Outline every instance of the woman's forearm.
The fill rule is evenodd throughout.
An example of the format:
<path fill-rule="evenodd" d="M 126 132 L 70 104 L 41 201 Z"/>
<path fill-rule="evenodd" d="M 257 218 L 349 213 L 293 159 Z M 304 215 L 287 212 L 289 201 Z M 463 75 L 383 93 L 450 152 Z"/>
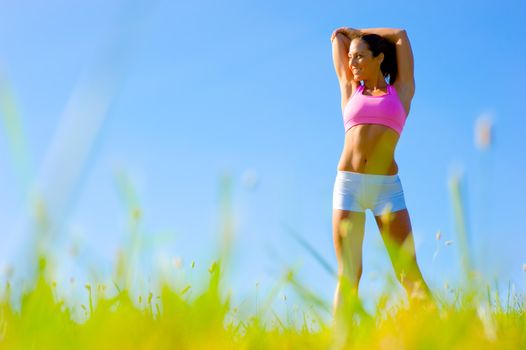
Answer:
<path fill-rule="evenodd" d="M 399 37 L 404 30 L 403 29 L 391 28 L 369 28 L 365 29 L 359 29 L 362 33 L 369 34 L 376 34 L 386 38 L 387 39 L 396 42 Z"/>

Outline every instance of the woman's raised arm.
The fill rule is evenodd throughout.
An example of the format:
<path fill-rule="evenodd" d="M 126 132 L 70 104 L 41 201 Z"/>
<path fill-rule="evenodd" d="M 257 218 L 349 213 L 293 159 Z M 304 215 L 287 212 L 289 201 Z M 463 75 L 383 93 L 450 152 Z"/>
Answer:
<path fill-rule="evenodd" d="M 354 34 L 360 34 L 358 33 L 367 34 L 376 34 L 381 36 L 391 41 L 396 42 L 400 37 L 404 31 L 403 29 L 393 28 L 376 28 L 356 29 L 348 27 L 340 27 L 334 31 L 331 37 L 331 41 L 333 40 L 337 33 L 341 33 L 350 39 L 352 38 Z"/>
<path fill-rule="evenodd" d="M 333 62 L 334 68 L 340 84 L 344 82 L 349 81 L 353 79 L 353 75 L 348 65 L 349 63 L 348 53 L 350 44 L 350 40 L 344 35 L 340 34 L 335 36 L 332 40 L 332 52 Z"/>

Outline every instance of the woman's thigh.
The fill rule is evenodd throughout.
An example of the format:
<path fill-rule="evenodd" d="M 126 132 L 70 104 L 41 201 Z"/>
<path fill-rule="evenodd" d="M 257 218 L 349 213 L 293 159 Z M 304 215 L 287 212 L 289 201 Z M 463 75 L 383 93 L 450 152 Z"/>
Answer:
<path fill-rule="evenodd" d="M 357 212 L 337 209 L 333 209 L 333 239 L 340 272 L 345 268 L 349 268 L 353 269 L 357 267 L 361 268 L 362 253 L 362 249 L 365 227 L 365 212 Z"/>

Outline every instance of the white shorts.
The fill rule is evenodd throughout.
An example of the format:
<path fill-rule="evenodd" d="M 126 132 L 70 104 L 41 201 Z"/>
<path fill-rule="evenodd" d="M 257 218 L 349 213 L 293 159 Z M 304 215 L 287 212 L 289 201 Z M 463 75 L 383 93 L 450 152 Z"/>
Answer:
<path fill-rule="evenodd" d="M 338 170 L 337 173 L 333 191 L 333 209 L 337 209 L 360 212 L 365 212 L 366 209 L 370 209 L 375 216 L 381 215 L 386 210 L 393 212 L 401 210 L 406 208 L 405 200 L 402 185 L 398 174 L 392 175 L 383 175 L 369 174 Z"/>

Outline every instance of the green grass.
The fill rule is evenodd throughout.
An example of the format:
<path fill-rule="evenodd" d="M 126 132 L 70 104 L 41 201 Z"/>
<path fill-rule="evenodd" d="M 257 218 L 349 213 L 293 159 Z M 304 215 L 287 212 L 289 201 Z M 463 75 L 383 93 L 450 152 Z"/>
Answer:
<path fill-rule="evenodd" d="M 315 316 L 316 311 L 309 313 L 306 306 L 313 304 L 318 311 L 327 307 L 296 280 L 292 272 L 287 272 L 284 282 L 291 285 L 303 299 L 303 324 L 281 320 L 271 308 L 266 311 L 274 315 L 275 322 L 264 322 L 263 312 L 239 318 L 229 296 L 221 297 L 221 260 L 216 261 L 208 271 L 207 286 L 198 294 L 191 298 L 187 297 L 188 288 L 176 289 L 167 282 L 161 283 L 159 295 L 150 294 L 133 301 L 128 290 L 113 286 L 117 292 L 114 296 L 107 296 L 107 288 L 86 286 L 89 303 L 81 305 L 87 317 L 81 322 L 74 321 L 72 309 L 56 296 L 57 284 L 45 279 L 46 259 L 41 257 L 33 287 L 23 293 L 19 310 L 14 310 L 9 301 L 9 284 L 0 305 L 0 342 L 2 348 L 25 349 L 93 348 L 182 349 L 283 349 L 327 349 L 331 348 L 380 349 L 521 349 L 526 345 L 526 321 L 523 302 L 517 297 L 505 307 L 498 298 L 480 299 L 480 295 L 458 292 L 454 302 L 438 302 L 438 307 L 409 307 L 405 303 L 387 308 L 388 294 L 379 299 L 376 312 L 372 315 L 354 308 L 354 316 L 350 322 L 340 328 L 334 328 Z"/>
<path fill-rule="evenodd" d="M 58 296 L 57 283 L 49 279 L 49 263 L 52 257 L 37 248 L 34 253 L 38 256 L 35 277 L 30 287 L 20 294 L 20 308 L 13 308 L 10 283 L 6 283 L 0 306 L 0 343 L 2 348 L 13 349 L 117 349 L 353 349 L 526 349 L 526 321 L 523 297 L 508 293 L 506 301 L 476 278 L 467 259 L 461 259 L 466 273 L 465 284 L 461 287 L 444 292 L 435 292 L 436 304 L 414 305 L 401 302 L 392 306 L 389 289 L 378 299 L 374 313 L 367 312 L 359 299 L 347 309 L 347 318 L 341 323 L 325 322 L 323 316 L 329 314 L 332 306 L 302 283 L 293 269 L 286 269 L 268 294 L 259 297 L 257 312 L 242 314 L 240 305 L 234 305 L 230 294 L 225 292 L 224 278 L 226 262 L 231 251 L 229 243 L 220 247 L 218 257 L 208 268 L 205 287 L 199 288 L 183 281 L 176 285 L 164 278 L 147 294 L 134 298 L 129 287 L 132 261 L 136 257 L 138 234 L 136 226 L 142 215 L 136 207 L 130 206 L 131 227 L 130 244 L 115 266 L 113 285 L 89 284 L 85 285 L 86 303 L 72 306 Z M 301 301 L 291 317 L 282 318 L 272 306 L 280 291 L 286 287 L 292 289 Z M 329 273 L 334 275 L 334 270 L 308 242 L 289 228 L 289 234 Z M 458 182 L 452 182 L 452 193 L 456 210 L 461 210 L 462 205 Z M 226 218 L 223 237 L 231 237 L 232 223 Z M 80 309 L 84 318 L 80 321 L 73 316 Z M 230 208 L 226 198 L 223 207 Z M 465 235 L 465 230 L 460 226 L 459 231 Z M 222 215 L 230 216 L 226 209 Z"/>

